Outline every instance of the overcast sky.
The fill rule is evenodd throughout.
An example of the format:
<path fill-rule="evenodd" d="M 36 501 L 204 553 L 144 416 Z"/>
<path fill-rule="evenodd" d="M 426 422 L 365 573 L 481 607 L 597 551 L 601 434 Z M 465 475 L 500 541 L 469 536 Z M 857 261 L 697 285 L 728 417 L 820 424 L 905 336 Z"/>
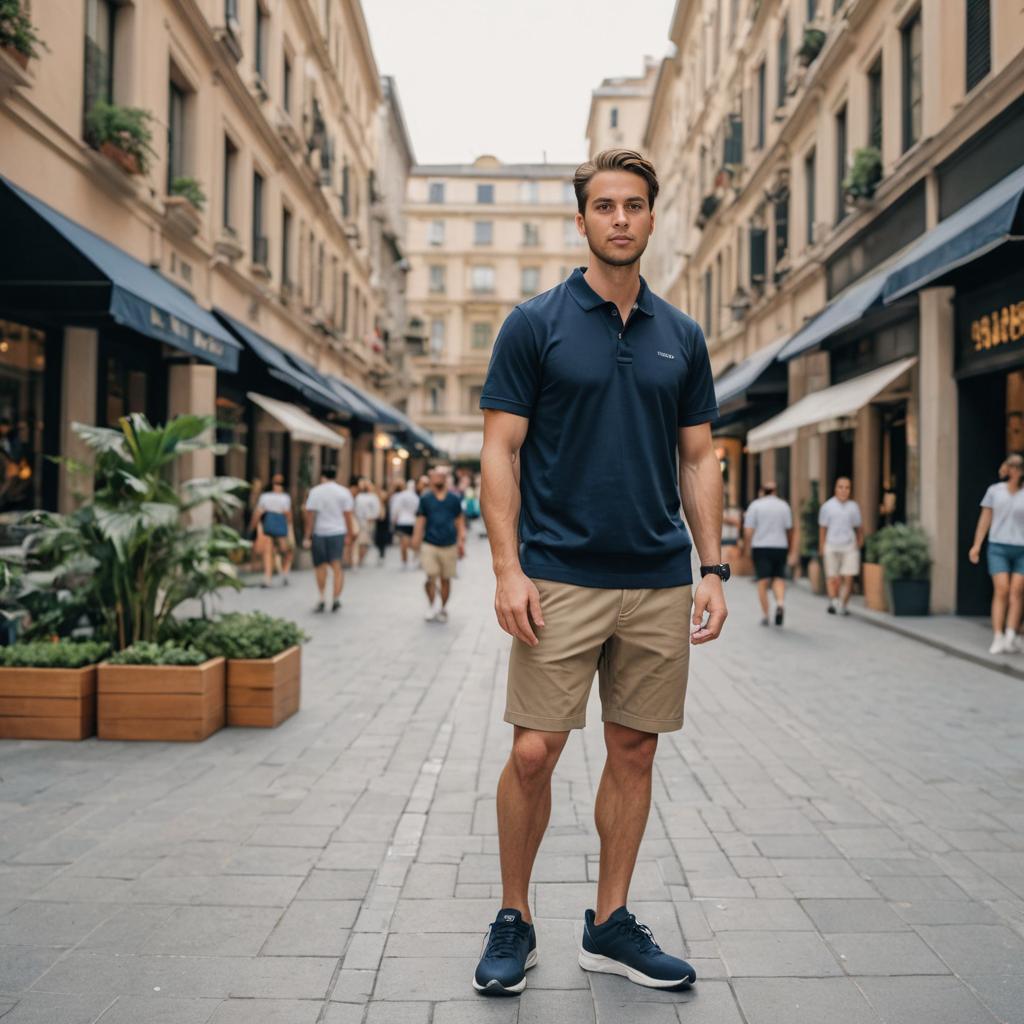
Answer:
<path fill-rule="evenodd" d="M 641 74 L 644 54 L 661 58 L 669 46 L 667 35 L 675 0 L 372 0 L 362 0 L 380 72 L 395 77 L 418 163 L 463 163 L 487 152 L 506 162 L 577 161 L 586 157 L 585 129 L 591 91 L 606 77 Z"/>

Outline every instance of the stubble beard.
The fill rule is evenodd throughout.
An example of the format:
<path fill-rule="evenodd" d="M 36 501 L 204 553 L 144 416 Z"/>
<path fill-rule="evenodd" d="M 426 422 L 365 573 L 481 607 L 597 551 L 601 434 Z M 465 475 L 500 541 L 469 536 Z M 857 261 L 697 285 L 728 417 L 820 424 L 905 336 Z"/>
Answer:
<path fill-rule="evenodd" d="M 626 267 L 631 266 L 639 262 L 646 248 L 646 243 L 631 255 L 616 256 L 611 252 L 600 251 L 586 235 L 588 246 L 593 256 L 606 265 L 613 267 Z"/>

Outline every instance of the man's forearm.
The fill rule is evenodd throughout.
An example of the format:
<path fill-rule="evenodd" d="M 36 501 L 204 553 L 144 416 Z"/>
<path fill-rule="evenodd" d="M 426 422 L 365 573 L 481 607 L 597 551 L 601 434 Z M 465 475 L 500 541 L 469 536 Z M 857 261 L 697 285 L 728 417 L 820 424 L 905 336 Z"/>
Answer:
<path fill-rule="evenodd" d="M 680 483 L 683 509 L 702 565 L 720 564 L 721 560 L 721 535 L 723 498 L 722 475 L 719 460 L 712 449 L 694 463 L 681 462 Z"/>
<path fill-rule="evenodd" d="M 508 451 L 504 445 L 484 445 L 481 455 L 481 507 L 492 555 L 493 568 L 496 575 L 520 568 L 518 545 L 518 525 L 521 503 L 517 453 Z"/>

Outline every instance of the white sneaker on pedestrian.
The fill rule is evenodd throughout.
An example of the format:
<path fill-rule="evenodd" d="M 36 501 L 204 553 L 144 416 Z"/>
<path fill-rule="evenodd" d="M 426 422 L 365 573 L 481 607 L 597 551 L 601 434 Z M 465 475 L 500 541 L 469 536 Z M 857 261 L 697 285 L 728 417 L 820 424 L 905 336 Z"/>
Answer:
<path fill-rule="evenodd" d="M 1011 629 L 1006 629 L 1004 635 L 1004 653 L 1016 653 L 1022 650 L 1022 637 Z"/>
<path fill-rule="evenodd" d="M 446 623 L 448 620 L 448 613 L 446 608 L 442 607 L 436 614 L 436 621 L 440 623 Z"/>
<path fill-rule="evenodd" d="M 432 622 L 437 621 L 437 613 L 434 607 L 431 605 L 427 611 L 424 616 L 424 620 L 428 622 Z"/>
<path fill-rule="evenodd" d="M 991 645 L 988 652 L 993 655 L 1001 654 L 1006 652 L 1004 635 L 996 633 L 993 637 Z"/>

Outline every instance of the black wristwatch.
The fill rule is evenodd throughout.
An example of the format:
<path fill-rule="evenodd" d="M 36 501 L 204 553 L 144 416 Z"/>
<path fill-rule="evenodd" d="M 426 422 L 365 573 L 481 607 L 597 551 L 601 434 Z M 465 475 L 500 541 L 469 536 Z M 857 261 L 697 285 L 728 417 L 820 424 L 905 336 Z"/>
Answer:
<path fill-rule="evenodd" d="M 702 578 L 708 575 L 717 575 L 724 582 L 729 580 L 731 576 L 731 571 L 730 564 L 726 564 L 708 565 L 702 565 L 700 568 L 700 574 Z"/>

